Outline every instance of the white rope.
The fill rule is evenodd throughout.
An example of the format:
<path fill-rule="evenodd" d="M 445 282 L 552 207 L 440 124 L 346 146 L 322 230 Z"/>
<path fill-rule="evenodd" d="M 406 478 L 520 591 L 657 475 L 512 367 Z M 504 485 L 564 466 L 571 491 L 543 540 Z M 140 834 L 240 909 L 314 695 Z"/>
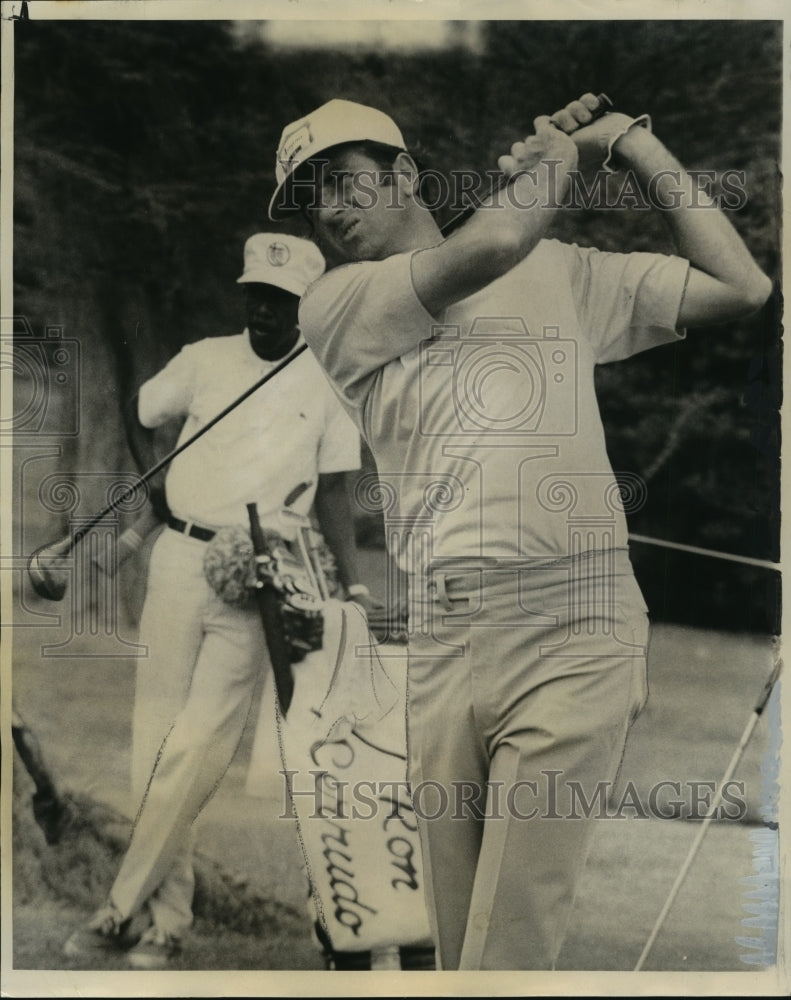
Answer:
<path fill-rule="evenodd" d="M 646 536 L 630 533 L 629 538 L 634 541 L 687 552 L 698 555 L 707 556 L 759 567 L 775 570 L 781 569 L 781 564 L 765 560 L 731 554 L 724 552 L 656 539 Z"/>

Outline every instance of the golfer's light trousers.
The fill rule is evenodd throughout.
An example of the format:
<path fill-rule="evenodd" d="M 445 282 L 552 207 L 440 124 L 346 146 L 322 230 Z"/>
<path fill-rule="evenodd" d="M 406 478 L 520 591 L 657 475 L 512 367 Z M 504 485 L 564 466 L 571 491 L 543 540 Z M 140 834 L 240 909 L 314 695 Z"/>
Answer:
<path fill-rule="evenodd" d="M 607 551 L 558 562 L 464 572 L 462 567 L 432 575 L 420 595 L 413 587 L 408 684 L 408 767 L 421 838 L 428 905 L 441 969 L 553 969 L 561 949 L 576 888 L 589 849 L 593 824 L 618 773 L 629 726 L 647 700 L 645 661 L 648 632 L 647 612 L 625 551 Z"/>

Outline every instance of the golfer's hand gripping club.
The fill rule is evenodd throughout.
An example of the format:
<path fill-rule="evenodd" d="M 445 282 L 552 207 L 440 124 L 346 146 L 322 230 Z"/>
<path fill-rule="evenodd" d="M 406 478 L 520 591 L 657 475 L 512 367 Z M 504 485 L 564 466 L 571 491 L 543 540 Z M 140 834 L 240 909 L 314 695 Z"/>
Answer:
<path fill-rule="evenodd" d="M 511 152 L 498 158 L 498 165 L 505 176 L 497 183 L 500 188 L 518 171 L 531 169 L 541 161 L 552 157 L 551 134 L 547 136 L 547 129 L 554 129 L 569 137 L 577 147 L 583 165 L 594 163 L 600 165 L 610 158 L 613 143 L 636 121 L 628 116 L 613 111 L 613 103 L 607 95 L 587 93 L 550 116 L 539 116 L 534 121 L 534 134 L 512 145 Z"/>
<path fill-rule="evenodd" d="M 497 159 L 502 174 L 494 183 L 485 199 L 474 202 L 442 227 L 443 234 L 448 235 L 471 216 L 486 200 L 493 197 L 505 187 L 517 171 L 529 170 L 542 159 L 552 155 L 549 146 L 551 139 L 546 133 L 547 128 L 554 128 L 570 137 L 577 147 L 583 164 L 597 160 L 608 169 L 613 147 L 618 138 L 634 124 L 641 121 L 613 111 L 613 101 L 604 92 L 597 95 L 590 93 L 570 103 L 550 116 L 541 116 L 535 120 L 534 125 L 540 135 L 530 136 L 512 146 L 511 152 Z"/>
<path fill-rule="evenodd" d="M 613 103 L 605 93 L 597 96 L 587 94 L 553 114 L 549 120 L 549 124 L 569 135 L 577 147 L 580 167 L 602 167 L 611 173 L 616 167 L 612 163 L 617 157 L 615 146 L 619 139 L 635 125 L 651 130 L 651 122 L 648 115 L 642 115 L 636 118 L 613 110 Z"/>

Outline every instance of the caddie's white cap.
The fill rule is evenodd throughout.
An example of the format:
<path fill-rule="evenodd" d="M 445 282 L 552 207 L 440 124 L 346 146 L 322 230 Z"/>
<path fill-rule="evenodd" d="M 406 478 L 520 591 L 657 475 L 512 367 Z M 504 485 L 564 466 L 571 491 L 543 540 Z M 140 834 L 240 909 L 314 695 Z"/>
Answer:
<path fill-rule="evenodd" d="M 278 148 L 275 168 L 277 187 L 269 205 L 269 217 L 273 220 L 285 218 L 297 209 L 289 193 L 289 182 L 300 165 L 330 147 L 349 142 L 373 141 L 405 150 L 406 146 L 402 135 L 395 123 L 388 115 L 372 107 L 340 99 L 333 99 L 306 116 L 286 126 L 283 131 Z"/>
<path fill-rule="evenodd" d="M 257 282 L 274 285 L 301 297 L 309 285 L 325 271 L 325 259 L 312 241 L 290 235 L 277 233 L 256 233 L 247 240 L 244 249 L 244 270 L 237 283 Z"/>

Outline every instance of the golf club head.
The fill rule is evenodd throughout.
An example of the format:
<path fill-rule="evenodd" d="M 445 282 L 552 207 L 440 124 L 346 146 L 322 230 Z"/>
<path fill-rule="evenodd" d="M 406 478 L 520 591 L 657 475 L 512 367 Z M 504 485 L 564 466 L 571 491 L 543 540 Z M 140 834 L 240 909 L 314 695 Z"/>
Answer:
<path fill-rule="evenodd" d="M 34 551 L 28 559 L 27 570 L 31 585 L 37 595 L 47 600 L 54 601 L 62 600 L 67 589 L 69 576 L 67 569 L 63 565 L 68 553 L 70 540 L 68 540 L 42 546 Z"/>

